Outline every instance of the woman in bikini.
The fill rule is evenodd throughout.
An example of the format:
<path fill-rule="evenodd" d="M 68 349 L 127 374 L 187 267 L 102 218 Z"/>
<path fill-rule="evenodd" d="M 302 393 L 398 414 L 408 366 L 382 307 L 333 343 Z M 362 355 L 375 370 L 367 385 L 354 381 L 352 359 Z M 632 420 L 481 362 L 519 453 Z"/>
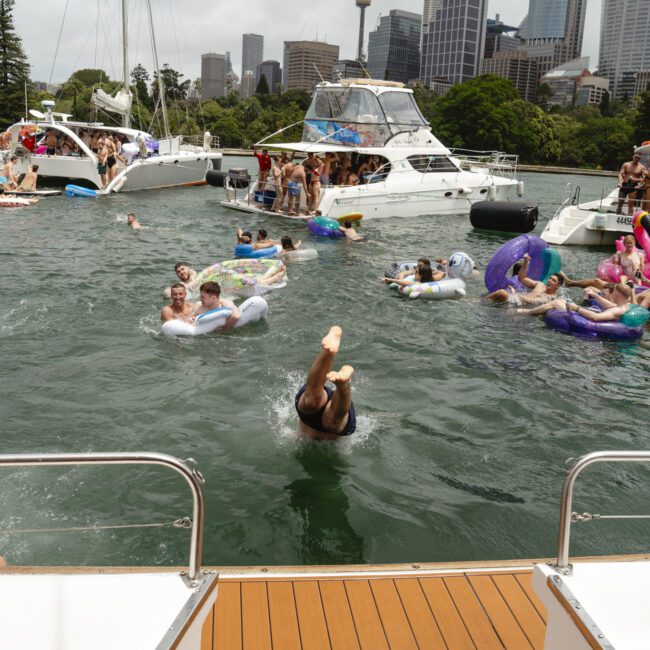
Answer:
<path fill-rule="evenodd" d="M 311 175 L 310 190 L 308 201 L 309 201 L 309 207 L 308 214 L 313 215 L 318 208 L 321 186 L 321 176 L 323 168 L 323 161 L 317 156 L 315 156 Z"/>

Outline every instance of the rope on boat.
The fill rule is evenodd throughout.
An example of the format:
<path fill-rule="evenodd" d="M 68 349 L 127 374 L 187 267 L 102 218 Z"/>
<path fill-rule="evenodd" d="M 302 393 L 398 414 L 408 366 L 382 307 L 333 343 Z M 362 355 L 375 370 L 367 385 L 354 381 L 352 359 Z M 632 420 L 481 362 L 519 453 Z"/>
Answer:
<path fill-rule="evenodd" d="M 192 526 L 192 521 L 190 517 L 183 517 L 173 521 L 167 522 L 140 524 L 104 525 L 81 526 L 77 527 L 49 528 L 17 529 L 19 528 L 0 529 L 0 535 L 5 534 L 42 533 L 49 532 L 68 532 L 91 531 L 119 529 L 150 528 L 169 528 L 190 529 Z"/>

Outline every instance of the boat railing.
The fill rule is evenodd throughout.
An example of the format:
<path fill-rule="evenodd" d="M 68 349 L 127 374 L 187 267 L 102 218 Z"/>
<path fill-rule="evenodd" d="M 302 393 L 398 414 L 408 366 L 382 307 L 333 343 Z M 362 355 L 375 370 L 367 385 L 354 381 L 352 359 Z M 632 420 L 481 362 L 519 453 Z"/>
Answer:
<path fill-rule="evenodd" d="M 188 585 L 194 587 L 204 579 L 201 569 L 205 508 L 204 503 L 203 486 L 204 480 L 200 472 L 192 466 L 195 462 L 191 459 L 181 460 L 170 455 L 152 452 L 114 453 L 110 452 L 96 453 L 85 453 L 20 454 L 0 454 L 0 466 L 52 466 L 75 465 L 160 465 L 174 470 L 182 476 L 190 487 L 193 499 L 192 518 L 187 522 L 191 530 L 188 572 L 182 574 Z M 187 527 L 185 518 L 183 527 Z"/>
<path fill-rule="evenodd" d="M 189 145 L 195 147 L 203 148 L 205 146 L 204 135 L 202 134 L 194 135 L 180 135 L 181 143 L 183 145 Z M 220 149 L 220 137 L 218 136 L 211 135 L 210 140 L 210 150 L 216 149 Z"/>
<path fill-rule="evenodd" d="M 499 151 L 479 151 L 455 148 L 450 150 L 453 157 L 459 160 L 463 169 L 468 170 L 472 168 L 483 168 L 487 170 L 491 173 L 507 174 L 513 177 L 516 175 L 519 158 L 518 154 L 509 154 Z"/>
<path fill-rule="evenodd" d="M 559 525 L 556 570 L 566 575 L 571 575 L 572 569 L 569 556 L 571 524 L 581 522 L 611 519 L 647 518 L 647 515 L 605 515 L 586 513 L 580 513 L 572 511 L 573 503 L 573 493 L 575 484 L 578 477 L 586 468 L 596 463 L 611 462 L 639 462 L 650 463 L 650 451 L 601 451 L 587 454 L 576 459 L 572 466 L 567 471 L 562 490 Z"/>

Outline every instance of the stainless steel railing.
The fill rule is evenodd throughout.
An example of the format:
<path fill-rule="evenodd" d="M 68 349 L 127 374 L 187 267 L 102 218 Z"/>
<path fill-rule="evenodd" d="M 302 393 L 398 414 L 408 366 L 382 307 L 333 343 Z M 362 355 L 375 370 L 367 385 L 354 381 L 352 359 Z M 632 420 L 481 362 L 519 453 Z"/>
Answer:
<path fill-rule="evenodd" d="M 571 567 L 569 561 L 570 532 L 574 514 L 572 511 L 573 491 L 576 480 L 583 470 L 593 464 L 603 462 L 650 462 L 650 451 L 602 451 L 590 453 L 578 458 L 572 467 L 567 471 L 562 490 L 558 540 L 556 570 L 566 574 L 571 574 Z"/>
<path fill-rule="evenodd" d="M 160 465 L 171 468 L 183 476 L 191 489 L 193 500 L 193 510 L 192 514 L 190 548 L 187 579 L 194 585 L 200 581 L 202 577 L 201 567 L 205 508 L 202 484 L 203 478 L 198 470 L 190 466 L 188 462 L 169 455 L 151 452 L 117 453 L 81 453 L 0 455 L 0 466 L 50 466 L 73 465 L 104 465 L 123 464 Z"/>

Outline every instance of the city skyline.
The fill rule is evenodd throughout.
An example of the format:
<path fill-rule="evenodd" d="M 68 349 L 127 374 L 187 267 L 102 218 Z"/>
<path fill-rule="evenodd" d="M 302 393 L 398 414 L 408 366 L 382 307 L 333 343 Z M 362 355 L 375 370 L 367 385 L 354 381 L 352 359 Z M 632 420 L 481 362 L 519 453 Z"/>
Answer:
<path fill-rule="evenodd" d="M 164 0 L 153 8 L 160 63 L 167 63 L 192 80 L 200 77 L 202 53 L 231 51 L 233 68 L 240 71 L 242 62 L 238 58 L 244 33 L 253 32 L 263 35 L 265 44 L 264 58 L 282 61 L 284 40 L 318 40 L 339 46 L 341 59 L 355 59 L 358 39 L 358 10 L 353 0 L 332 0 L 335 6 L 316 10 L 312 6 L 292 6 L 295 17 L 290 24 L 276 18 L 283 14 L 282 5 L 290 6 L 288 0 L 275 2 L 272 10 L 261 0 L 251 0 L 251 10 L 242 17 L 235 7 L 206 8 L 199 0 L 187 0 L 182 8 L 175 0 Z M 121 44 L 116 23 L 119 17 L 117 0 L 106 0 L 102 6 L 113 3 L 117 6 L 110 18 L 104 12 L 100 28 L 96 26 L 96 14 L 91 16 L 83 0 L 70 0 L 56 63 L 52 74 L 52 61 L 66 0 L 50 0 L 34 18 L 33 7 L 19 2 L 14 9 L 15 28 L 21 37 L 32 68 L 32 79 L 49 82 L 51 72 L 53 83 L 65 81 L 75 70 L 100 66 L 114 79 L 121 79 Z M 153 67 L 148 28 L 144 22 L 140 0 L 131 0 L 129 32 L 129 69 L 141 62 L 150 72 Z M 374 0 L 366 12 L 365 49 L 369 32 L 375 29 L 380 15 L 387 15 L 390 10 L 397 8 L 416 13 L 423 13 L 424 0 Z M 584 41 L 583 54 L 590 56 L 592 70 L 598 62 L 598 41 L 601 0 L 588 0 L 586 33 L 591 36 Z M 506 23 L 518 24 L 527 12 L 529 0 L 488 0 L 488 17 L 494 17 L 497 12 Z M 340 21 L 341 12 L 349 19 Z"/>

